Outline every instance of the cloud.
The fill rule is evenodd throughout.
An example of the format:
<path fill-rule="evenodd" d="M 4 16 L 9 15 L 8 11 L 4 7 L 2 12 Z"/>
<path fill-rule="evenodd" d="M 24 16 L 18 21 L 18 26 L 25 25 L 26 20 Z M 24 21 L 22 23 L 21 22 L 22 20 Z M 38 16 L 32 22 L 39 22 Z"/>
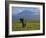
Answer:
<path fill-rule="evenodd" d="M 12 12 L 15 16 L 16 15 L 24 10 L 24 9 L 14 7 L 12 8 Z"/>
<path fill-rule="evenodd" d="M 38 13 L 34 13 L 34 15 L 41 15 Z"/>

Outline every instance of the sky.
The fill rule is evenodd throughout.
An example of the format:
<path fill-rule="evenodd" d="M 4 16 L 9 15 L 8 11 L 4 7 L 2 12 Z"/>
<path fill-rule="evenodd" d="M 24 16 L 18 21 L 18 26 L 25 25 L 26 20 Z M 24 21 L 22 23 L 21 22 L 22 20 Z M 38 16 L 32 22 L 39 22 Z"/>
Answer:
<path fill-rule="evenodd" d="M 38 8 L 34 7 L 12 7 L 12 14 L 15 15 L 19 14 L 20 13 L 25 10 L 29 10 L 33 12 L 36 12 L 32 14 L 36 15 L 39 15 L 40 10 L 39 6 Z"/>

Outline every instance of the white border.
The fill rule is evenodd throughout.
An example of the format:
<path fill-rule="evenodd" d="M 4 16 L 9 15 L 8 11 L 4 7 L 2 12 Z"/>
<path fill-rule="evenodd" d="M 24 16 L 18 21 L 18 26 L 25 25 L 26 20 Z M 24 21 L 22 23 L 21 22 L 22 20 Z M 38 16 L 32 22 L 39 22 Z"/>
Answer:
<path fill-rule="evenodd" d="M 43 33 L 43 6 L 41 5 L 30 5 L 18 4 L 9 4 L 9 35 L 14 35 L 25 34 L 34 34 L 39 33 Z M 28 31 L 12 31 L 12 7 L 40 7 L 40 30 L 38 30 L 32 31 L 34 30 Z"/>

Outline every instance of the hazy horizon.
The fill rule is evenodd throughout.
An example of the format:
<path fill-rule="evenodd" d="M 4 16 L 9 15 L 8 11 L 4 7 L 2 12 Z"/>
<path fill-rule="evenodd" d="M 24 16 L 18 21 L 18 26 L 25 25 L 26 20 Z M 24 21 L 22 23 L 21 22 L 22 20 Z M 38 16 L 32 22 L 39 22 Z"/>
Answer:
<path fill-rule="evenodd" d="M 21 18 L 28 19 L 32 20 L 30 19 L 34 19 L 39 20 L 40 18 L 40 8 L 32 7 L 12 7 L 12 19 L 15 20 Z"/>

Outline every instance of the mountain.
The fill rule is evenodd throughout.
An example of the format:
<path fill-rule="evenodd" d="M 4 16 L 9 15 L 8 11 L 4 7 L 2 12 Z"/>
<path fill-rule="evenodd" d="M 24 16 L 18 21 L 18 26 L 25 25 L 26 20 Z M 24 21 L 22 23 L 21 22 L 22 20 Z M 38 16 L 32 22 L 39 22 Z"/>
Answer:
<path fill-rule="evenodd" d="M 36 12 L 33 12 L 29 10 L 26 10 L 22 11 L 23 12 L 16 14 L 18 15 L 12 15 L 13 20 L 19 20 L 21 18 L 28 20 L 39 20 L 40 19 L 40 15 L 35 15 Z"/>

